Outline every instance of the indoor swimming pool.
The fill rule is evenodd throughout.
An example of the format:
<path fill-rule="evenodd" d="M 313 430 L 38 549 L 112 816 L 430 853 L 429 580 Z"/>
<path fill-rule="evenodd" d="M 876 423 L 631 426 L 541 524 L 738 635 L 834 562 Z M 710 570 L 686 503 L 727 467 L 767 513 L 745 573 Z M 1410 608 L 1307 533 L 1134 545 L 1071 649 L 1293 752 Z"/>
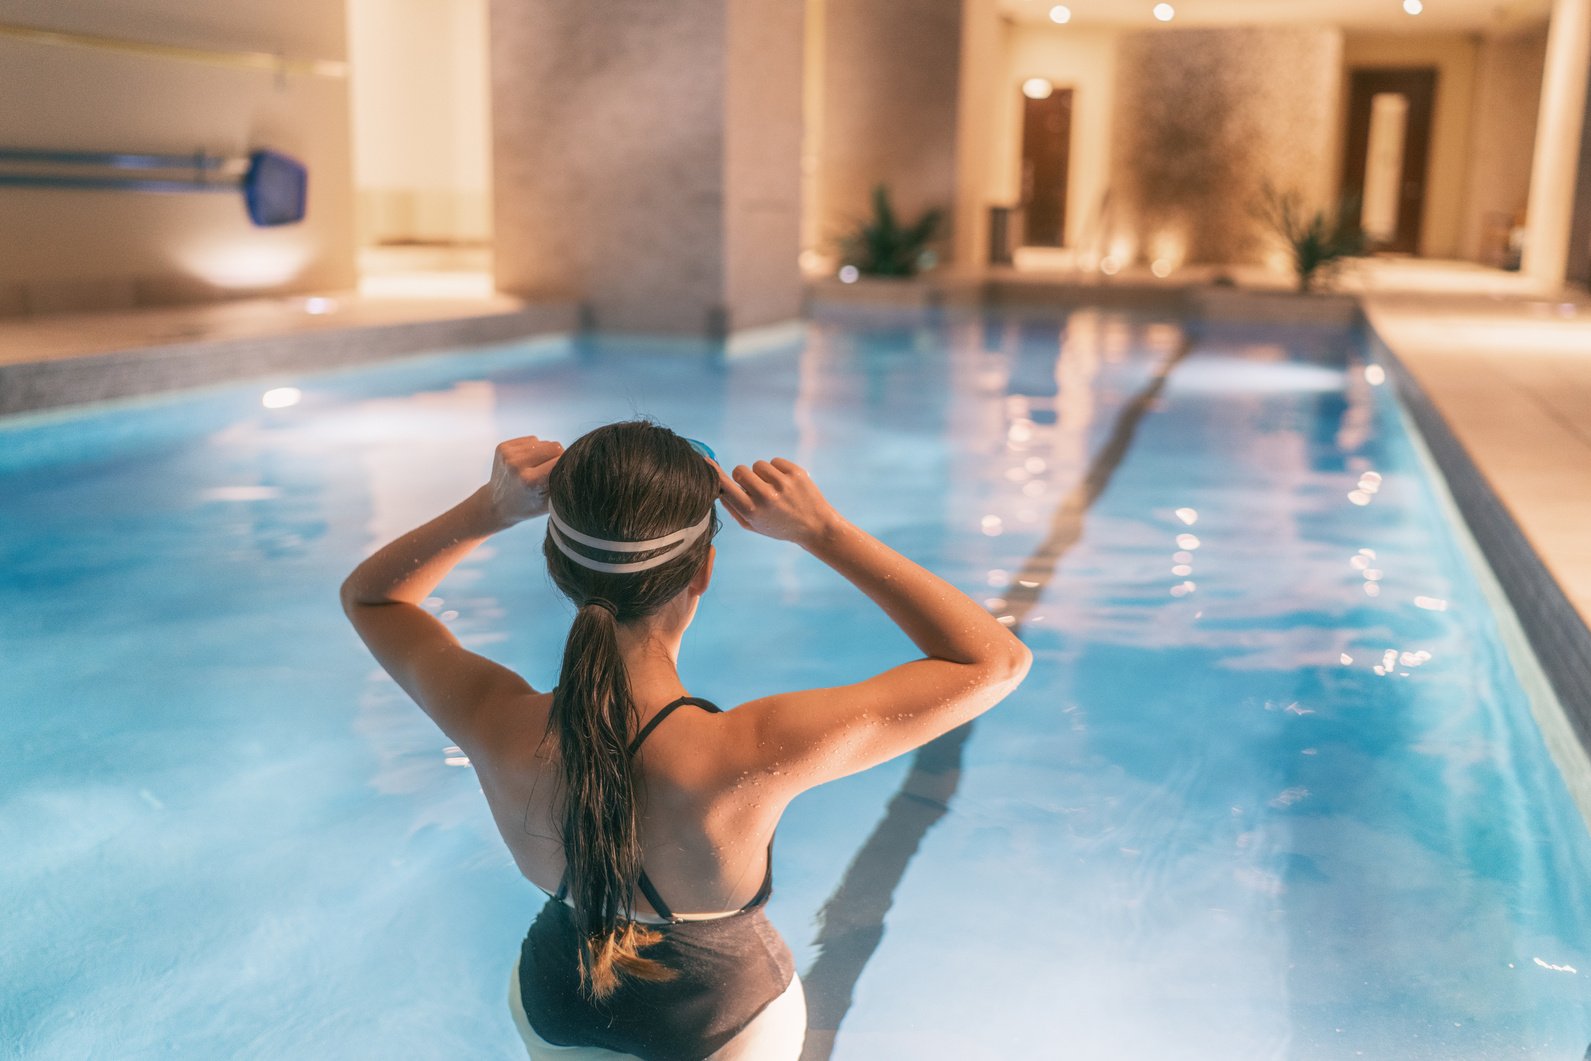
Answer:
<path fill-rule="evenodd" d="M 1539 683 L 1511 625 L 1361 336 L 1318 329 L 1195 329 L 1175 318 L 1079 310 L 1066 315 L 814 322 L 801 341 L 723 360 L 685 342 L 539 341 L 0 423 L 0 743 L 0 1054 L 31 1058 L 523 1058 L 504 1000 L 509 967 L 543 896 L 515 873 L 465 759 L 371 662 L 338 609 L 338 583 L 372 549 L 463 497 L 483 479 L 496 441 L 527 432 L 566 441 L 601 423 L 643 414 L 710 444 L 727 464 L 783 455 L 803 464 L 848 517 L 987 602 L 1034 650 L 1032 674 L 1010 700 L 934 746 L 799 798 L 778 833 L 771 917 L 794 949 L 811 1012 L 807 1059 L 1582 1059 L 1591 1032 L 1591 834 L 1543 737 Z M 850 682 L 910 657 L 910 643 L 838 576 L 794 548 L 724 522 L 713 586 L 685 643 L 681 673 L 692 692 L 728 706 L 776 690 Z M 539 520 L 488 542 L 428 602 L 466 644 L 551 687 L 571 611 L 545 577 Z"/>

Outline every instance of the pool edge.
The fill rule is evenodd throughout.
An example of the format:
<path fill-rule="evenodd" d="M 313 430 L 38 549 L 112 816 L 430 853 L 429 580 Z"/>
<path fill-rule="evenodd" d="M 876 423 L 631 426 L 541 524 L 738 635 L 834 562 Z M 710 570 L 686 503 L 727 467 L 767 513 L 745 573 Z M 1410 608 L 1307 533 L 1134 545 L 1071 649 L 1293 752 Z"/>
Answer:
<path fill-rule="evenodd" d="M 1493 604 L 1504 646 L 1531 703 L 1532 711 L 1549 751 L 1586 822 L 1591 829 L 1591 630 L 1418 380 L 1368 320 L 1364 324 L 1367 345 L 1374 359 L 1386 368 L 1395 388 L 1399 406 L 1411 426 L 1410 436 L 1417 450 L 1433 469 L 1432 481 L 1440 501 L 1456 513 L 1461 546 L 1470 554 L 1481 589 Z"/>

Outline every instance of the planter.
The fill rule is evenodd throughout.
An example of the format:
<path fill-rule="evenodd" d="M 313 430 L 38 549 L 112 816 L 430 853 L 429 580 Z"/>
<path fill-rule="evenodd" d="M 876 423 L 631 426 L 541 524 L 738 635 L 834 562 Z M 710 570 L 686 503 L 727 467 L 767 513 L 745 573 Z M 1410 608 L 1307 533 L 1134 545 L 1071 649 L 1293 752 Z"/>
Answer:
<path fill-rule="evenodd" d="M 818 313 L 831 308 L 851 307 L 896 310 L 926 310 L 950 306 L 976 306 L 982 297 L 979 283 L 960 280 L 943 273 L 930 273 L 909 278 L 863 276 L 849 283 L 830 277 L 807 282 L 808 312 Z"/>
<path fill-rule="evenodd" d="M 1205 286 L 1190 289 L 1188 293 L 1192 314 L 1201 320 L 1219 322 L 1292 323 L 1347 328 L 1362 320 L 1358 303 L 1353 296 L 1337 293 L 1301 293 L 1290 291 L 1245 289 L 1232 287 Z"/>

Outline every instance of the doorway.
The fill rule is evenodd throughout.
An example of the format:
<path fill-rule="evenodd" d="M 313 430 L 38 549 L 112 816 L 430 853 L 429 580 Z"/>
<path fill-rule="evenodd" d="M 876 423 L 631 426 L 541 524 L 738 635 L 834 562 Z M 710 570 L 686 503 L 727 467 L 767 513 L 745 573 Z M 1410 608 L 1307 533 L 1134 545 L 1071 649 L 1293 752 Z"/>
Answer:
<path fill-rule="evenodd" d="M 1028 246 L 1059 247 L 1064 246 L 1073 95 L 1073 89 L 1056 88 L 1039 78 L 1023 84 L 1023 103 L 1021 197 L 1025 220 L 1023 243 Z"/>
<path fill-rule="evenodd" d="M 347 14 L 354 180 L 356 189 L 361 291 L 367 295 L 409 298 L 483 298 L 492 295 L 490 183 L 490 103 L 487 70 L 488 0 L 347 0 Z"/>
<path fill-rule="evenodd" d="M 1354 204 L 1354 218 L 1365 231 L 1374 250 L 1419 254 L 1422 228 L 1437 72 L 1434 68 L 1351 70 L 1347 129 L 1341 189 Z"/>

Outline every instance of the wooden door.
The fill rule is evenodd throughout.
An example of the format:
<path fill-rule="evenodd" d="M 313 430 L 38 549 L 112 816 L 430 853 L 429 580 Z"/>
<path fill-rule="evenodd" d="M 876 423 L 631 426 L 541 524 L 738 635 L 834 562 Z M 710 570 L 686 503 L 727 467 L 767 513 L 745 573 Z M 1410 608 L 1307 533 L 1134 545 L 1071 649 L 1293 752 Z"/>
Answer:
<path fill-rule="evenodd" d="M 1341 190 L 1355 202 L 1355 218 L 1365 227 L 1375 249 L 1419 254 L 1437 76 L 1435 68 L 1370 69 L 1352 70 Z"/>
<path fill-rule="evenodd" d="M 1054 89 L 1044 98 L 1036 99 L 1024 94 L 1022 149 L 1022 203 L 1025 212 L 1024 245 L 1058 247 L 1064 245 L 1072 107 L 1072 89 Z"/>

